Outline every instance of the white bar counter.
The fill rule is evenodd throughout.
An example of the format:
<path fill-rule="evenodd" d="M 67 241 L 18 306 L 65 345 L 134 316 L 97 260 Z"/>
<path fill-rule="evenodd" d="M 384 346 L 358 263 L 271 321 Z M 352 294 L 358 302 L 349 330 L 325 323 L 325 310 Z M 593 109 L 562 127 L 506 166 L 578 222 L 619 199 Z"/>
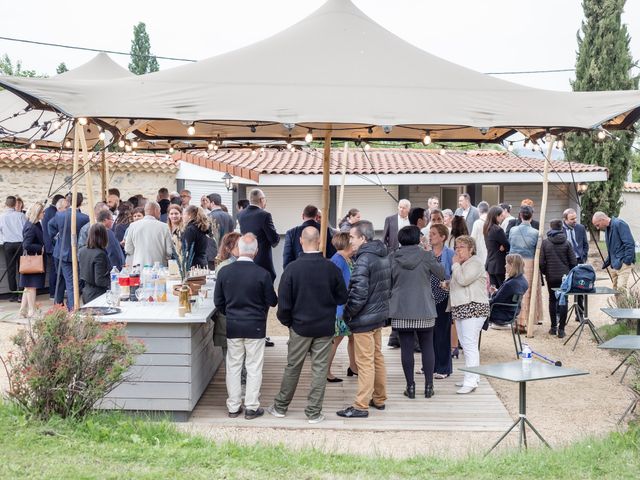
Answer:
<path fill-rule="evenodd" d="M 103 409 L 117 409 L 162 412 L 170 413 L 176 421 L 186 421 L 223 360 L 221 348 L 213 346 L 213 323 L 210 317 L 215 309 L 212 298 L 205 300 L 203 306 L 197 309 L 193 305 L 191 313 L 182 318 L 178 316 L 178 297 L 171 294 L 169 289 L 168 301 L 160 303 L 132 302 L 121 302 L 119 307 L 123 312 L 113 315 L 95 317 L 100 322 L 126 322 L 126 333 L 131 340 L 139 340 L 144 343 L 145 352 L 138 356 L 127 374 L 127 380 L 107 395 L 97 407 Z M 106 306 L 106 299 L 105 294 L 84 306 Z"/>

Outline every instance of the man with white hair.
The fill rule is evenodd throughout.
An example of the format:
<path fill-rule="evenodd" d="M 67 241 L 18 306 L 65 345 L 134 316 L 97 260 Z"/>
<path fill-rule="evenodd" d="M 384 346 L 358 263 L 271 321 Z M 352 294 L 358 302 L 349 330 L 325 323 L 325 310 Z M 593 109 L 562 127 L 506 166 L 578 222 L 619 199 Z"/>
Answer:
<path fill-rule="evenodd" d="M 271 214 L 265 210 L 267 203 L 264 193 L 259 189 L 252 189 L 249 195 L 249 199 L 250 205 L 239 213 L 238 216 L 241 234 L 252 233 L 256 236 L 258 243 L 258 252 L 255 259 L 255 263 L 265 269 L 270 273 L 273 282 L 277 276 L 273 265 L 272 248 L 278 245 L 280 238 L 274 226 Z"/>
<path fill-rule="evenodd" d="M 383 238 L 383 242 L 388 249 L 389 253 L 397 250 L 399 246 L 397 238 L 397 235 L 400 229 L 410 225 L 409 214 L 411 207 L 410 201 L 406 199 L 401 199 L 398 203 L 398 213 L 390 216 L 386 217 L 384 225 Z"/>
<path fill-rule="evenodd" d="M 237 418 L 242 412 L 242 392 L 241 373 L 244 360 L 247 373 L 244 405 L 245 409 L 245 419 L 250 420 L 264 415 L 264 409 L 260 407 L 260 391 L 262 380 L 267 317 L 269 309 L 278 303 L 270 273 L 253 262 L 259 250 L 258 242 L 255 235 L 247 233 L 238 240 L 239 258 L 219 271 L 214 292 L 214 302 L 220 313 L 226 316 L 227 338 L 226 371 L 226 384 L 228 393 L 227 404 L 229 418 Z"/>
<path fill-rule="evenodd" d="M 147 265 L 152 265 L 156 262 L 166 266 L 168 260 L 171 256 L 173 251 L 173 244 L 170 231 L 167 224 L 159 221 L 160 215 L 160 207 L 158 203 L 154 201 L 148 201 L 144 207 L 145 215 L 143 219 L 139 221 L 131 223 L 127 230 L 125 246 L 125 252 L 132 258 L 130 264 L 133 266 L 138 265 L 142 266 Z"/>
<path fill-rule="evenodd" d="M 600 211 L 596 211 L 592 218 L 592 222 L 596 229 L 601 230 L 606 232 L 605 237 L 606 245 L 608 254 L 602 265 L 603 269 L 611 267 L 611 275 L 614 289 L 625 290 L 627 289 L 629 277 L 635 262 L 635 242 L 629 227 L 625 221 L 615 217 L 611 217 Z"/>

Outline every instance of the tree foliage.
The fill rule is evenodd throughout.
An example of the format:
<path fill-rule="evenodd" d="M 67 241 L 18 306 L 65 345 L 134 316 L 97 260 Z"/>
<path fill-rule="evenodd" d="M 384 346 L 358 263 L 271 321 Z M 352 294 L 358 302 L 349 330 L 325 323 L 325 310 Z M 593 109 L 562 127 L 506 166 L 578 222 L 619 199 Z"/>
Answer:
<path fill-rule="evenodd" d="M 26 77 L 34 77 L 38 76 L 34 70 L 27 70 L 23 68 L 21 60 L 17 60 L 14 64 L 6 52 L 0 59 L 0 74 L 4 75 Z"/>
<path fill-rule="evenodd" d="M 61 74 L 68 71 L 68 67 L 66 66 L 65 62 L 62 62 L 57 66 L 56 71 L 57 74 Z"/>
<path fill-rule="evenodd" d="M 578 46 L 576 66 L 576 79 L 571 83 L 574 91 L 630 90 L 638 88 L 638 79 L 631 76 L 633 61 L 629 47 L 630 39 L 626 26 L 620 21 L 626 0 L 583 0 L 582 4 L 585 17 L 577 36 Z M 634 135 L 630 132 L 614 132 L 619 141 L 614 140 L 598 141 L 594 133 L 581 133 L 571 134 L 566 140 L 566 156 L 568 160 L 604 166 L 609 169 L 609 181 L 591 184 L 582 201 L 583 213 L 583 222 L 590 220 L 590 216 L 596 211 L 603 211 L 611 215 L 618 215 L 621 205 L 620 198 L 623 185 L 630 168 L 632 156 L 631 151 Z"/>
<path fill-rule="evenodd" d="M 147 32 L 145 23 L 140 22 L 133 28 L 134 36 L 131 44 L 131 48 L 130 52 L 131 56 L 131 61 L 128 66 L 129 70 L 136 75 L 141 75 L 159 70 L 159 66 L 156 57 L 151 54 L 150 38 Z"/>

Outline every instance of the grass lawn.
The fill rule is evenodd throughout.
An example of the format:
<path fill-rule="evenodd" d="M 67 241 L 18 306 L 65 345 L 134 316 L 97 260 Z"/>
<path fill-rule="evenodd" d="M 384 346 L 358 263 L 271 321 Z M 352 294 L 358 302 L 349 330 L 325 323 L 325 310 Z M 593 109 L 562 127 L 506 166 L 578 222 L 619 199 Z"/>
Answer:
<path fill-rule="evenodd" d="M 637 479 L 640 471 L 640 429 L 636 426 L 625 433 L 612 433 L 606 439 L 584 441 L 563 450 L 536 449 L 529 452 L 494 455 L 487 458 L 473 457 L 463 460 L 451 460 L 425 457 L 406 460 L 396 460 L 345 455 L 329 455 L 310 450 L 297 451 L 263 445 L 239 446 L 231 443 L 217 444 L 199 437 L 191 437 L 176 431 L 170 423 L 139 420 L 117 413 L 98 413 L 81 422 L 54 420 L 45 423 L 27 420 L 21 412 L 8 404 L 0 404 L 0 479 L 25 478 L 119 478 L 134 479 L 197 478 L 216 479 L 245 478 L 249 479 L 384 478 L 536 478 L 555 479 L 562 478 L 581 479 L 586 478 Z"/>

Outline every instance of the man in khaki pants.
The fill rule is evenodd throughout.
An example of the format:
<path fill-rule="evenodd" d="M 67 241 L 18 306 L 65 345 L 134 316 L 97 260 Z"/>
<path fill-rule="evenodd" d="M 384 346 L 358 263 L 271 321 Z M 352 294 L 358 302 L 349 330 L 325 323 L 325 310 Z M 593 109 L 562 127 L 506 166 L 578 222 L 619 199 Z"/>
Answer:
<path fill-rule="evenodd" d="M 358 391 L 353 405 L 337 412 L 338 416 L 349 418 L 368 418 L 368 407 L 371 406 L 379 410 L 385 409 L 386 391 L 386 374 L 384 360 L 381 350 L 381 330 L 388 318 L 391 280 L 391 269 L 386 248 L 382 242 L 374 239 L 374 230 L 371 222 L 364 220 L 354 224 L 350 231 L 351 244 L 355 254 L 355 262 L 350 281 L 348 297 L 344 310 L 344 318 L 352 333 L 355 345 L 355 359 L 358 370 Z"/>

